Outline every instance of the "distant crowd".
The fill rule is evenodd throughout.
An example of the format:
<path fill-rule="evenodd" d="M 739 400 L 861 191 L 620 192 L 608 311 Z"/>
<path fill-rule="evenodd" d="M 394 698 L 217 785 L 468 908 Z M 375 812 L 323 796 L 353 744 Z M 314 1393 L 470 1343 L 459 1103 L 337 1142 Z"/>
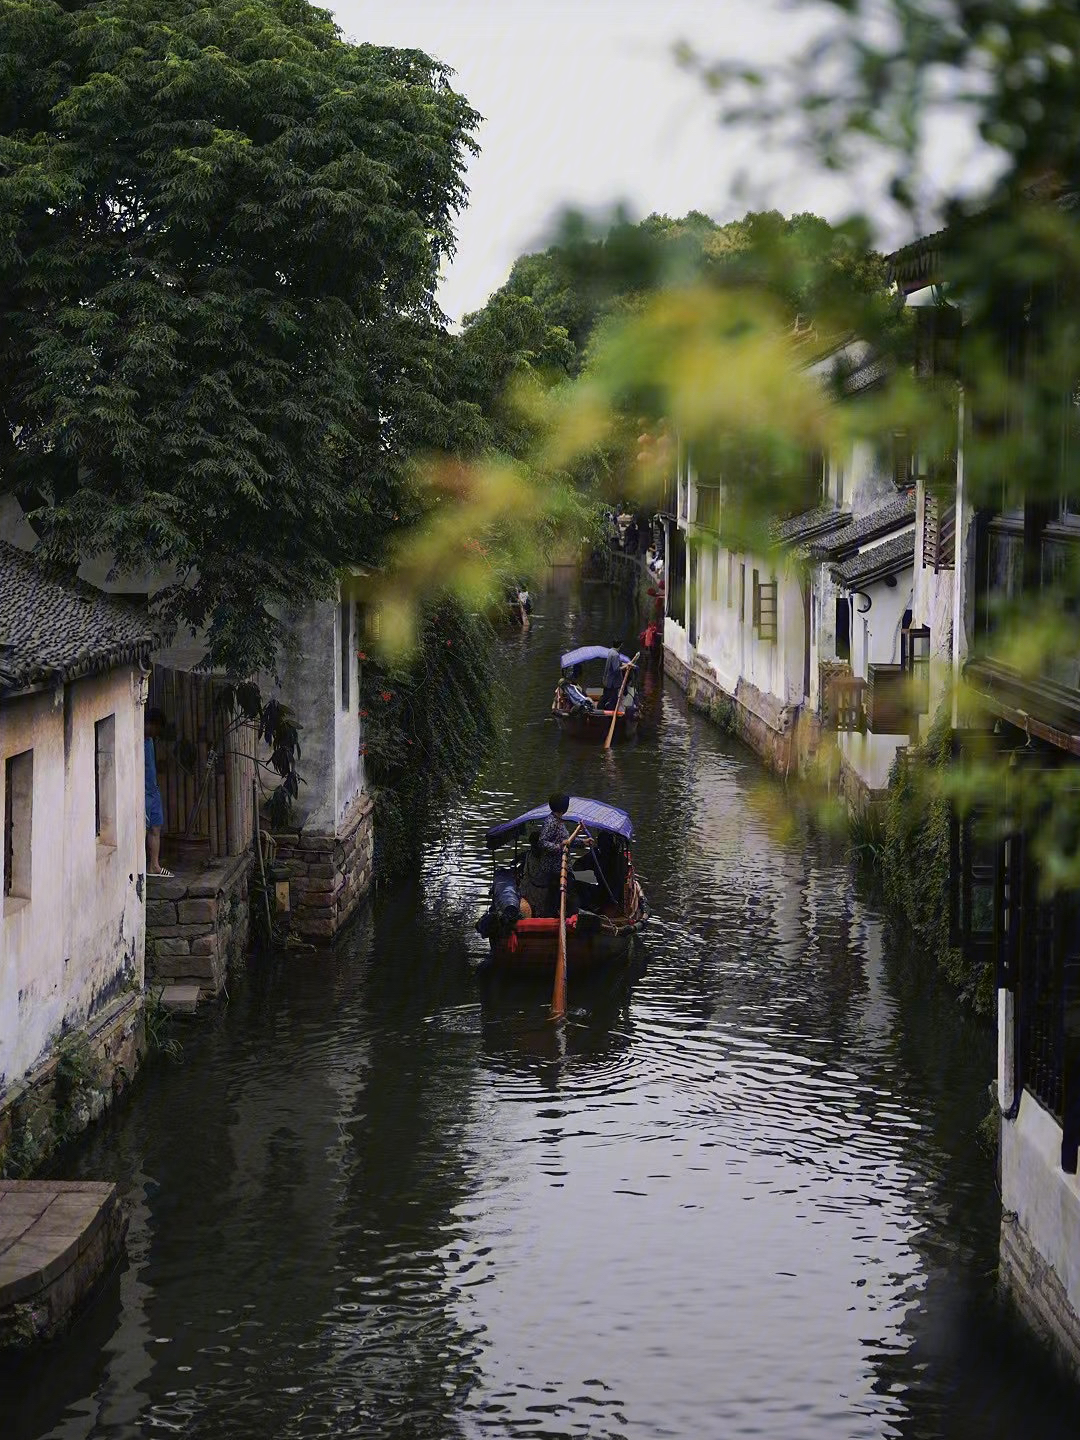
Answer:
<path fill-rule="evenodd" d="M 605 511 L 606 535 L 609 546 L 629 555 L 644 555 L 650 572 L 659 579 L 664 572 L 662 538 L 658 521 L 642 520 L 625 506 L 618 505 Z"/>

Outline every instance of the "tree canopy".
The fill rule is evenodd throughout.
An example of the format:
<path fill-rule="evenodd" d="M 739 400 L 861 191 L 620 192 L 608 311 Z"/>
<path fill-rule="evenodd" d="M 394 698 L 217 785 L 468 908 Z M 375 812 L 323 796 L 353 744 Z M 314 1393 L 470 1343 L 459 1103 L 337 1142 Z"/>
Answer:
<path fill-rule="evenodd" d="M 208 632 L 212 659 L 239 674 L 273 663 L 280 636 L 270 615 L 277 606 L 327 591 L 342 563 L 379 560 L 388 535 L 415 506 L 402 466 L 419 444 L 469 444 L 475 416 L 448 391 L 439 367 L 445 332 L 433 297 L 439 264 L 454 249 L 453 220 L 465 197 L 463 174 L 478 116 L 451 87 L 447 68 L 423 54 L 345 43 L 328 13 L 300 0 L 107 0 L 92 4 L 2 0 L 0 10 L 0 488 L 17 493 L 52 552 L 66 561 L 111 552 L 119 570 L 159 568 L 176 578 L 163 597 L 166 619 Z"/>

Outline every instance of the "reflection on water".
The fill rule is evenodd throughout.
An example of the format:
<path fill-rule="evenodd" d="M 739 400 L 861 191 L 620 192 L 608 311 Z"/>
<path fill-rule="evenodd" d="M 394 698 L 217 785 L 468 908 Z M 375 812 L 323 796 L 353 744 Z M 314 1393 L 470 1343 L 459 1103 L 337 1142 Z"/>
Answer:
<path fill-rule="evenodd" d="M 133 1210 L 126 1267 L 69 1341 L 0 1377 L 4 1439 L 175 1436 L 220 1440 L 249 1436 L 614 1437 L 995 1437 L 1072 1435 L 1075 1395 L 994 1303 L 997 1211 L 991 1164 L 974 1142 L 992 1067 L 992 1043 L 896 945 L 834 851 L 811 836 L 780 844 L 770 824 L 777 792 L 746 753 L 689 714 L 670 690 L 638 743 L 606 754 L 558 738 L 546 716 L 561 649 L 633 630 L 602 589 L 566 582 L 539 599 L 533 628 L 505 642 L 514 698 L 506 748 L 411 884 L 382 896 L 333 952 L 282 956 L 254 969 L 228 1006 L 185 1031 L 183 1065 L 160 1064 L 76 1161 L 79 1174 L 118 1177 Z M 473 929 L 489 880 L 483 830 L 558 787 L 625 805 L 637 825 L 637 860 L 654 914 L 633 971 L 571 979 L 567 1026 L 549 1023 L 547 984 L 476 973 L 485 947 Z"/>

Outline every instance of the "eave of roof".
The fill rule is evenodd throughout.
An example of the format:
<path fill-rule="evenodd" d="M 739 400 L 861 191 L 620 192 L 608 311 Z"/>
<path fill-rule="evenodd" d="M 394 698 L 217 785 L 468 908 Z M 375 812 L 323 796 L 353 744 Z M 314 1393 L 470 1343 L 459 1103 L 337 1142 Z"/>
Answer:
<path fill-rule="evenodd" d="M 34 555 L 0 541 L 0 694 L 48 684 L 59 684 L 119 666 L 146 663 L 156 639 L 147 612 L 63 574 Z"/>
<path fill-rule="evenodd" d="M 897 573 L 913 565 L 914 559 L 915 537 L 913 528 L 906 533 L 864 551 L 832 567 L 832 572 L 845 588 L 853 589 Z"/>
<path fill-rule="evenodd" d="M 861 545 L 912 525 L 915 517 L 916 498 L 913 490 L 896 497 L 877 509 L 855 520 L 846 528 L 810 545 L 808 553 L 813 560 L 843 560 L 849 558 Z"/>
<path fill-rule="evenodd" d="M 850 513 L 826 506 L 819 506 L 814 509 L 794 516 L 778 524 L 773 528 L 772 537 L 777 544 L 794 547 L 805 544 L 809 541 L 831 533 L 850 524 L 852 518 Z"/>

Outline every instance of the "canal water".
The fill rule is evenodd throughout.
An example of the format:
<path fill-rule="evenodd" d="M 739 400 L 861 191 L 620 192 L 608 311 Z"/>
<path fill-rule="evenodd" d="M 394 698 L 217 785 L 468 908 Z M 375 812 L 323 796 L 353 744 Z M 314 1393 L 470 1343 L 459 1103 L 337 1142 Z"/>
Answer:
<path fill-rule="evenodd" d="M 65 1165 L 65 1175 L 117 1178 L 132 1212 L 125 1266 L 66 1342 L 0 1376 L 0 1434 L 5 1440 L 289 1437 L 565 1437 L 709 1440 L 730 1437 L 1042 1437 L 1075 1436 L 1076 1394 L 994 1299 L 998 1209 L 991 1160 L 977 1143 L 994 1057 L 990 1033 L 962 1015 L 922 961 L 903 952 L 835 847 L 801 827 L 783 828 L 783 792 L 742 748 L 691 713 L 670 685 L 639 743 L 606 754 L 559 737 L 546 716 L 561 650 L 575 643 L 634 638 L 609 591 L 566 577 L 538 599 L 533 629 L 504 643 L 511 697 L 506 744 L 413 883 L 380 895 L 334 950 L 289 953 L 253 966 L 221 1009 L 182 1028 L 183 1061 L 159 1060 L 108 1125 Z M 636 824 L 638 865 L 654 913 L 633 972 L 588 983 L 570 975 L 570 1022 L 561 1033 L 546 1019 L 547 987 L 486 984 L 474 971 L 484 947 L 473 928 L 488 880 L 483 831 L 559 787 L 623 804 Z"/>

